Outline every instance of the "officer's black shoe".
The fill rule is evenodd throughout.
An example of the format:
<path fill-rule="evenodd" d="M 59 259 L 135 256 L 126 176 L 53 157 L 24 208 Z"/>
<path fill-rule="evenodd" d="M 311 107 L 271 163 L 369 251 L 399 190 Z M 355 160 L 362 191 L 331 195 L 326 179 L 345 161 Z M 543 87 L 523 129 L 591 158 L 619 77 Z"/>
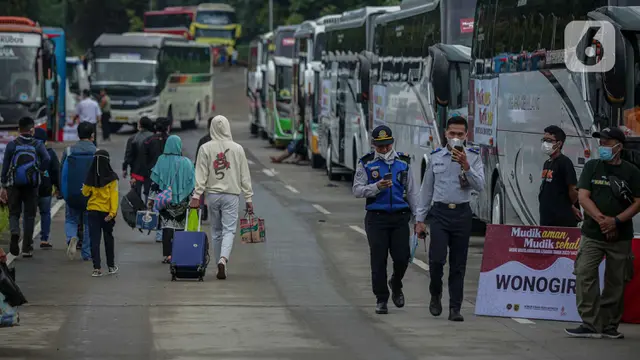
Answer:
<path fill-rule="evenodd" d="M 450 309 L 450 313 L 448 319 L 450 321 L 458 322 L 462 322 L 464 321 L 464 317 L 460 314 L 460 310 L 454 309 Z"/>
<path fill-rule="evenodd" d="M 435 296 L 432 295 L 429 308 L 430 313 L 434 316 L 440 316 L 442 312 L 442 310 L 441 295 Z"/>
<path fill-rule="evenodd" d="M 378 302 L 376 306 L 375 314 L 388 314 L 388 311 L 387 302 Z"/>
<path fill-rule="evenodd" d="M 389 286 L 392 290 L 392 301 L 396 307 L 400 308 L 404 307 L 405 303 L 405 300 L 404 295 L 401 289 L 397 290 L 399 291 L 394 291 L 393 289 L 392 282 L 390 279 L 388 283 L 390 285 Z"/>

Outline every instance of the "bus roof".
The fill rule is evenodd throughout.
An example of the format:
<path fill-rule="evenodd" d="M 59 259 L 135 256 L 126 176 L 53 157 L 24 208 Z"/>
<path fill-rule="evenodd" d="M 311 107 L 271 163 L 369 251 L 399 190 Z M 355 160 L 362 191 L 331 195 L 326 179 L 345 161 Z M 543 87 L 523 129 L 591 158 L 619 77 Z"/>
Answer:
<path fill-rule="evenodd" d="M 295 33 L 294 37 L 300 38 L 316 34 L 316 33 L 324 31 L 324 26 L 330 24 L 334 24 L 339 22 L 342 15 L 338 14 L 324 16 L 315 20 L 307 20 L 301 23 Z"/>
<path fill-rule="evenodd" d="M 128 32 L 121 34 L 124 36 L 136 36 L 157 37 L 164 37 L 172 39 L 184 39 L 184 36 L 178 35 L 176 34 L 160 33 L 140 32 Z"/>
<path fill-rule="evenodd" d="M 231 12 L 235 12 L 235 9 L 231 6 L 227 4 L 219 3 L 203 3 L 198 5 L 196 11 L 203 10 L 215 10 Z"/>
<path fill-rule="evenodd" d="M 433 0 L 425 3 L 424 1 L 416 1 L 410 0 L 406 7 L 402 7 L 401 10 L 393 12 L 387 13 L 378 17 L 374 21 L 376 25 L 380 24 L 384 24 L 392 21 L 411 17 L 420 14 L 429 12 L 437 9 L 440 2 L 440 0 Z M 404 1 L 402 5 L 405 5 Z"/>
<path fill-rule="evenodd" d="M 38 23 L 25 17 L 4 16 L 0 16 L 0 32 L 14 32 L 31 33 L 35 33 L 42 34 L 42 30 Z"/>
<path fill-rule="evenodd" d="M 191 14 L 195 13 L 195 7 L 168 7 L 162 10 L 158 10 L 148 11 L 144 13 L 145 16 L 150 15 L 156 15 L 177 14 Z"/>
<path fill-rule="evenodd" d="M 294 32 L 301 26 L 299 25 L 286 25 L 284 26 L 280 26 L 275 29 L 273 33 L 276 34 L 279 32 L 286 31 L 294 31 Z"/>
<path fill-rule="evenodd" d="M 166 34 L 147 34 L 143 35 L 137 34 L 124 35 L 120 34 L 106 34 L 106 33 L 99 36 L 96 40 L 93 45 L 95 47 L 118 46 L 129 47 L 154 47 L 159 48 L 167 41 L 179 41 L 179 39 L 167 36 L 162 36 Z M 187 39 L 182 38 L 183 42 L 187 42 Z"/>
<path fill-rule="evenodd" d="M 355 10 L 344 12 L 338 23 L 333 23 L 326 26 L 327 31 L 334 30 L 350 28 L 362 26 L 369 16 L 375 14 L 381 14 L 393 12 L 400 10 L 400 6 L 387 6 L 385 7 L 366 7 Z"/>

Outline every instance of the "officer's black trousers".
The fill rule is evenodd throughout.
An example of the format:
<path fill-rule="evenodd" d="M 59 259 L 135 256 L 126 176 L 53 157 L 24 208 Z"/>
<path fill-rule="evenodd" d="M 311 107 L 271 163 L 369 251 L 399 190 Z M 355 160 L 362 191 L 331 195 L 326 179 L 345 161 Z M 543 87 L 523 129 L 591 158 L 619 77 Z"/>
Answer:
<path fill-rule="evenodd" d="M 409 227 L 410 213 L 408 210 L 404 212 L 389 213 L 383 212 L 367 211 L 365 218 L 365 228 L 370 248 L 370 256 L 372 280 L 372 288 L 378 302 L 384 301 L 388 301 L 389 295 L 389 289 L 387 283 L 387 260 L 389 253 L 393 261 L 393 274 L 391 280 L 391 284 L 394 290 L 400 290 L 402 287 L 402 280 L 407 269 L 410 257 L 410 249 L 409 242 L 410 232 Z"/>
<path fill-rule="evenodd" d="M 453 209 L 448 208 L 446 204 L 434 203 L 428 215 L 428 220 L 430 227 L 431 236 L 429 248 L 429 268 L 431 281 L 429 288 L 432 296 L 438 296 L 442 293 L 443 281 L 443 271 L 449 248 L 449 275 L 448 279 L 449 291 L 449 305 L 450 309 L 460 310 L 462 302 L 469 242 L 472 226 L 472 212 L 468 204 L 462 204 Z"/>

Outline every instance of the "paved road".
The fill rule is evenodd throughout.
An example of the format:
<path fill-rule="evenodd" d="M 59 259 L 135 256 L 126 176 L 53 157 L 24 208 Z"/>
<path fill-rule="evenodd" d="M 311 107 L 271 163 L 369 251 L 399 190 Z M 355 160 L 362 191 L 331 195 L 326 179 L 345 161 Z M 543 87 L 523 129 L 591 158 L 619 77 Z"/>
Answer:
<path fill-rule="evenodd" d="M 237 240 L 230 264 L 228 281 L 218 281 L 211 273 L 204 282 L 171 282 L 167 266 L 160 263 L 162 249 L 152 238 L 129 228 L 120 220 L 116 227 L 116 258 L 121 270 L 117 276 L 90 278 L 91 264 L 65 259 L 63 245 L 63 210 L 54 218 L 53 235 L 55 251 L 37 251 L 33 260 L 17 260 L 18 280 L 30 303 L 21 309 L 22 326 L 0 330 L 0 359 L 7 359 L 291 359 L 492 359 L 634 359 L 640 348 L 640 328 L 622 325 L 628 339 L 620 341 L 567 339 L 562 332 L 565 323 L 537 321 L 522 323 L 507 319 L 472 316 L 483 238 L 474 238 L 470 255 L 463 323 L 450 323 L 445 317 L 433 318 L 428 313 L 428 272 L 412 264 L 404 282 L 408 305 L 402 309 L 391 307 L 389 316 L 374 315 L 368 268 L 368 247 L 362 234 L 363 202 L 352 197 L 347 182 L 329 182 L 323 172 L 292 164 L 270 165 L 267 157 L 278 153 L 263 141 L 249 137 L 242 71 L 228 71 L 217 74 L 216 92 L 218 109 L 230 118 L 234 136 L 248 151 L 254 185 L 256 213 L 266 219 L 268 244 L 242 245 Z M 116 136 L 114 142 L 103 146 L 111 152 L 113 168 L 120 168 L 126 136 Z M 197 142 L 206 129 L 177 132 L 182 137 L 186 154 L 193 155 Z M 426 261 L 423 247 L 418 258 Z M 121 182 L 120 191 L 126 191 L 126 182 Z"/>

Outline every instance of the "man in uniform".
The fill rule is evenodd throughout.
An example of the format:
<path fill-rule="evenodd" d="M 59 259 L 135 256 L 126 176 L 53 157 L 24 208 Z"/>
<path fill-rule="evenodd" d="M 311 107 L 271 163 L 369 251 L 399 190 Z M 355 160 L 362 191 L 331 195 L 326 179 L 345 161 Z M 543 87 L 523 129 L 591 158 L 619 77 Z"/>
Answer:
<path fill-rule="evenodd" d="M 431 296 L 430 311 L 433 316 L 439 316 L 442 312 L 442 303 L 443 271 L 449 247 L 449 317 L 449 321 L 465 321 L 460 312 L 463 296 L 463 289 L 469 241 L 472 227 L 472 213 L 469 203 L 472 190 L 482 191 L 485 183 L 483 165 L 478 150 L 471 148 L 464 149 L 468 126 L 464 117 L 456 116 L 448 119 L 446 130 L 447 145 L 432 152 L 429 164 L 424 176 L 417 208 L 415 232 L 423 236 L 426 231 L 425 218 L 429 219 L 431 234 L 429 249 L 429 264 L 431 280 L 429 288 Z"/>
<path fill-rule="evenodd" d="M 394 141 L 390 128 L 383 125 L 375 128 L 372 133 L 374 151 L 362 157 L 358 162 L 352 192 L 357 198 L 366 198 L 365 228 L 370 248 L 370 257 L 373 292 L 377 299 L 376 314 L 388 314 L 387 304 L 390 286 L 393 303 L 399 308 L 404 306 L 405 301 L 402 289 L 402 279 L 409 264 L 410 254 L 409 240 L 410 234 L 409 222 L 415 211 L 418 195 L 418 188 L 414 183 L 410 168 L 410 157 L 394 150 L 392 146 Z M 389 253 L 393 261 L 393 274 L 387 285 L 387 261 Z"/>

